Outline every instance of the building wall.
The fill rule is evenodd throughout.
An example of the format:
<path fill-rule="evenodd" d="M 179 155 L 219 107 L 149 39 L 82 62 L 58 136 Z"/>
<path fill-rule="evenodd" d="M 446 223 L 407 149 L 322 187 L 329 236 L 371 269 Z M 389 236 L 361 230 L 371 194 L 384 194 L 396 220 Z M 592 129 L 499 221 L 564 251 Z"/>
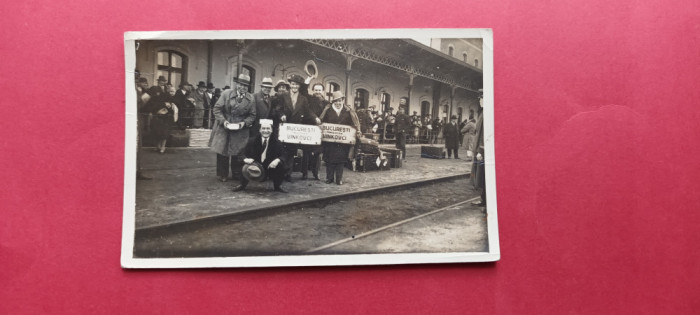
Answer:
<path fill-rule="evenodd" d="M 433 39 L 431 42 L 431 47 L 440 51 L 449 57 L 449 48 L 452 47 L 454 48 L 452 57 L 464 62 L 463 53 L 467 54 L 467 63 L 480 69 L 483 69 L 482 39 L 466 39 L 444 38 L 442 39 Z M 475 59 L 479 61 L 475 64 Z"/>
<path fill-rule="evenodd" d="M 259 91 L 259 84 L 263 77 L 271 77 L 275 83 L 289 74 L 297 74 L 308 77 L 303 68 L 308 60 L 314 60 L 317 66 L 318 76 L 312 83 L 320 82 L 327 86 L 328 81 L 338 84 L 345 95 L 349 104 L 353 103 L 355 89 L 366 89 L 369 95 L 368 103 L 381 111 L 381 101 L 382 93 L 388 93 L 391 97 L 390 104 L 396 114 L 400 98 L 408 95 L 409 75 L 402 71 L 372 62 L 360 59 L 354 61 L 349 77 L 351 94 L 346 92 L 346 58 L 340 53 L 300 41 L 290 40 L 284 41 L 264 40 L 246 41 L 246 47 L 243 51 L 242 65 L 252 68 L 255 72 L 254 92 Z M 233 81 L 237 76 L 239 61 L 239 47 L 234 40 L 222 40 L 210 41 L 200 40 L 196 41 L 140 41 L 137 53 L 137 68 L 153 85 L 157 77 L 157 52 L 161 50 L 174 50 L 186 55 L 188 60 L 186 80 L 195 85 L 199 81 L 206 81 L 209 74 L 209 49 L 211 46 L 211 81 L 216 87 L 235 86 Z M 431 104 L 431 115 L 434 111 L 433 89 L 437 86 L 434 81 L 421 77 L 414 77 L 412 95 L 407 114 L 415 111 L 421 114 L 421 102 L 426 101 Z M 453 104 L 467 107 L 472 105 L 467 92 L 457 88 Z M 440 91 L 440 105 L 449 105 L 451 88 L 444 84 L 438 84 Z M 446 114 L 440 109 L 440 117 L 449 114 L 449 106 Z M 286 69 L 283 75 L 282 67 Z M 271 76 L 274 68 L 275 75 Z"/>

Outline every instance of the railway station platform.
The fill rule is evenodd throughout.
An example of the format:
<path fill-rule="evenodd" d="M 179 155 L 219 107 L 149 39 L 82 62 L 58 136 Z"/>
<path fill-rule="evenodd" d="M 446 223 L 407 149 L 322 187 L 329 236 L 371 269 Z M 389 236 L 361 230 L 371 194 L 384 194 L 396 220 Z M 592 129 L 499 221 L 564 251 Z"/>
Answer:
<path fill-rule="evenodd" d="M 283 182 L 282 186 L 288 193 L 273 192 L 272 181 L 261 182 L 251 182 L 244 191 L 233 192 L 232 188 L 240 183 L 235 180 L 219 182 L 215 173 L 216 155 L 207 148 L 168 148 L 165 154 L 159 154 L 152 148 L 142 148 L 141 159 L 143 173 L 153 179 L 136 181 L 136 230 L 164 227 L 200 220 L 209 220 L 236 214 L 254 211 L 261 211 L 295 202 L 302 202 L 368 191 L 415 182 L 458 176 L 465 176 L 470 173 L 471 163 L 466 158 L 466 150 L 460 150 L 463 159 L 436 159 L 420 158 L 420 145 L 407 145 L 407 154 L 402 167 L 382 171 L 354 172 L 345 168 L 343 185 L 325 184 L 325 165 L 321 166 L 319 176 L 321 180 L 314 180 L 310 171 L 308 180 L 301 180 L 301 173 L 292 173 L 293 182 Z M 382 145 L 392 149 L 395 145 Z"/>

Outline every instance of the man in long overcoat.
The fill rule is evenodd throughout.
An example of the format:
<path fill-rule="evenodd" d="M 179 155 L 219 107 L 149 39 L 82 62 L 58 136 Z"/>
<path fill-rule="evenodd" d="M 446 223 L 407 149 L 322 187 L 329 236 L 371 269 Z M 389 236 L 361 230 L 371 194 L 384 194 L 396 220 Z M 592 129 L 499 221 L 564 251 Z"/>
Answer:
<path fill-rule="evenodd" d="M 446 124 L 443 128 L 443 132 L 445 141 L 445 148 L 447 149 L 447 153 L 448 159 L 451 157 L 453 150 L 455 159 L 459 159 L 458 150 L 460 145 L 459 140 L 461 136 L 458 124 L 457 123 L 458 119 L 457 116 L 453 115 L 450 122 Z"/>
<path fill-rule="evenodd" d="M 326 183 L 330 184 L 334 182 L 338 185 L 343 185 L 343 168 L 345 163 L 348 159 L 348 155 L 352 145 L 332 142 L 323 142 L 323 158 L 326 163 Z M 339 124 L 350 126 L 355 126 L 352 116 L 348 107 L 344 106 L 344 97 L 343 93 L 339 91 L 334 91 L 332 98 L 333 102 L 331 107 L 323 112 L 321 116 L 324 123 Z"/>
<path fill-rule="evenodd" d="M 249 129 L 253 126 L 256 115 L 256 110 L 252 95 L 247 92 L 250 84 L 250 77 L 245 74 L 240 74 L 237 81 L 236 88 L 224 91 L 212 110 L 216 120 L 213 126 L 209 143 L 211 150 L 217 153 L 217 175 L 220 181 L 225 182 L 229 174 L 229 164 L 234 176 L 240 175 L 241 167 L 241 155 L 249 139 Z"/>

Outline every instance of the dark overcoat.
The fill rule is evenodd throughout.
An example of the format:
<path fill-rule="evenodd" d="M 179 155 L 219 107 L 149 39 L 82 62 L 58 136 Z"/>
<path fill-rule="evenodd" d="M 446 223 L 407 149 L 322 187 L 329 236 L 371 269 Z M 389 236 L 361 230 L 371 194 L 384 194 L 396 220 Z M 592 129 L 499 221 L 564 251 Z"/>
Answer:
<path fill-rule="evenodd" d="M 326 163 L 341 163 L 347 161 L 349 152 L 352 145 L 332 142 L 323 142 L 323 157 Z M 339 116 L 334 109 L 328 108 L 324 111 L 322 121 L 323 123 L 339 124 L 354 127 L 353 119 L 350 112 L 344 105 Z"/>
<path fill-rule="evenodd" d="M 285 100 L 282 102 L 283 106 L 283 112 L 286 117 L 286 122 L 296 124 L 315 124 L 315 120 L 318 116 L 311 110 L 308 99 L 300 93 L 297 98 L 297 103 L 293 106 L 291 97 L 289 93 L 279 95 Z"/>
<path fill-rule="evenodd" d="M 455 149 L 459 147 L 459 140 L 461 136 L 458 126 L 450 122 L 444 125 L 443 130 L 443 134 L 445 141 L 445 147 L 449 149 Z"/>
<path fill-rule="evenodd" d="M 253 96 L 247 92 L 239 102 L 237 98 L 237 92 L 233 89 L 225 91 L 218 100 L 213 109 L 213 113 L 216 120 L 213 125 L 209 145 L 211 150 L 221 155 L 230 156 L 238 155 L 242 154 L 249 139 L 249 129 L 253 126 L 256 115 L 256 110 L 254 105 Z M 224 127 L 224 122 L 233 123 L 245 122 L 244 128 L 238 130 L 229 130 Z"/>
<path fill-rule="evenodd" d="M 260 119 L 267 119 L 271 118 L 271 101 L 272 97 L 268 95 L 267 99 L 265 99 L 264 95 L 261 91 L 254 94 L 253 97 L 256 110 L 256 117 L 253 126 L 251 130 L 251 135 L 258 134 L 260 125 L 259 123 Z"/>

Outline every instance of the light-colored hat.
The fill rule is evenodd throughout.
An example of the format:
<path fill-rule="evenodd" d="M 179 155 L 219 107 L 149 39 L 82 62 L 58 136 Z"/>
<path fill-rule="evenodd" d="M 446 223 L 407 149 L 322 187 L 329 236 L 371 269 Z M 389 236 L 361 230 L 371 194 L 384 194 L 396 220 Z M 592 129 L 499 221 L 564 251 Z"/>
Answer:
<path fill-rule="evenodd" d="M 275 86 L 274 89 L 275 92 L 277 92 L 280 85 L 283 85 L 289 90 L 290 87 L 288 83 L 284 80 L 279 80 Z"/>
<path fill-rule="evenodd" d="M 268 77 L 264 77 L 261 82 L 261 87 L 265 87 L 272 88 L 273 86 L 272 79 Z"/>
<path fill-rule="evenodd" d="M 249 87 L 250 83 L 250 76 L 244 73 L 241 73 L 235 81 L 236 82 L 239 84 L 248 85 Z"/>
<path fill-rule="evenodd" d="M 242 169 L 242 173 L 243 177 L 250 181 L 263 181 L 265 177 L 265 168 L 259 162 L 254 162 L 250 164 L 245 164 Z"/>
<path fill-rule="evenodd" d="M 273 124 L 273 120 L 269 119 L 260 119 L 259 122 L 260 125 L 263 126 L 272 126 Z"/>
<path fill-rule="evenodd" d="M 342 92 L 340 91 L 334 91 L 332 94 L 332 100 L 333 102 L 339 99 L 341 99 L 345 98 Z"/>

